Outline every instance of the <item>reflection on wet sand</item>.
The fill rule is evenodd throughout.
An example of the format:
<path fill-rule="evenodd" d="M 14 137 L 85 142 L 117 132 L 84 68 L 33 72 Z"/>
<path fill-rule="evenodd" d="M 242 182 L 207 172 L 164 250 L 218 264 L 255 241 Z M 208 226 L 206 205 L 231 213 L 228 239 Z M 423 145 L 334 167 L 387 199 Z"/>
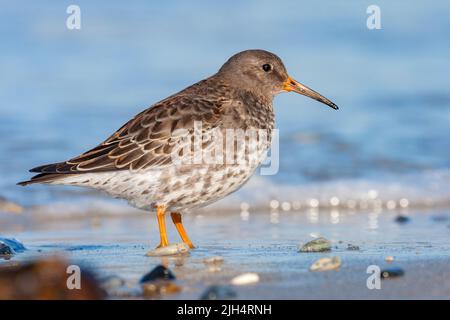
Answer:
<path fill-rule="evenodd" d="M 98 215 L 91 218 L 77 217 L 50 220 L 36 219 L 31 212 L 15 215 L 1 215 L 0 220 L 15 218 L 15 225 L 28 226 L 13 234 L 25 245 L 26 250 L 9 255 L 8 260 L 0 260 L 0 269 L 8 263 L 22 264 L 34 259 L 41 259 L 56 253 L 64 254 L 72 263 L 92 267 L 111 298 L 197 299 L 203 296 L 213 297 L 217 294 L 238 298 L 402 298 L 422 297 L 425 292 L 432 292 L 435 297 L 448 297 L 442 285 L 450 279 L 447 266 L 450 261 L 450 247 L 447 240 L 450 217 L 448 210 L 417 211 L 406 208 L 392 210 L 370 207 L 366 210 L 314 207 L 303 205 L 303 211 L 283 211 L 281 206 L 263 211 L 254 209 L 249 205 L 241 205 L 241 211 L 223 213 L 208 211 L 188 214 L 184 219 L 199 247 L 188 253 L 174 256 L 149 257 L 144 254 L 159 241 L 157 234 L 148 232 L 157 225 L 148 215 Z M 387 282 L 383 285 L 390 289 L 375 293 L 365 287 L 367 266 L 375 264 L 383 268 L 388 263 L 405 271 L 403 275 L 395 278 L 397 282 Z M 139 279 L 158 266 L 162 266 L 170 270 L 177 278 L 169 282 L 161 279 L 139 285 Z M 300 245 L 322 237 L 330 244 L 330 251 L 320 252 L 298 252 Z M 317 261 L 337 261 L 339 258 L 339 268 L 332 268 L 314 276 L 309 268 Z M 245 274 L 257 274 L 258 282 L 235 286 L 231 280 Z M 1 223 L 0 233 L 8 236 L 11 230 L 8 225 Z M 177 239 L 175 230 L 169 230 L 169 239 Z M 448 274 L 444 280 L 437 274 Z M 425 277 L 429 280 L 425 283 L 419 280 Z M 91 224 L 92 218 L 96 219 L 98 223 Z M 317 286 L 323 289 L 310 291 Z"/>

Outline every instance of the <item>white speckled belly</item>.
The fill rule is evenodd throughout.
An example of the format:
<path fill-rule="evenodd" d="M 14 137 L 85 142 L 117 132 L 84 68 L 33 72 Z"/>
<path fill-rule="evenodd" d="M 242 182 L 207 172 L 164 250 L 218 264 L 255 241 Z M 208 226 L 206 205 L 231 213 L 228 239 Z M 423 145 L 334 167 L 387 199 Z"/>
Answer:
<path fill-rule="evenodd" d="M 133 206 L 142 209 L 151 210 L 157 205 L 164 205 L 171 211 L 181 211 L 206 205 L 218 200 L 235 191 L 247 181 L 265 157 L 268 141 L 259 142 L 248 143 L 247 148 L 240 145 L 231 164 L 181 164 L 138 171 L 123 170 L 102 172 L 97 172 L 67 175 L 51 183 L 58 184 L 88 187 L 104 191 L 113 197 L 125 199 Z M 205 149 L 205 153 L 209 151 Z"/>
<path fill-rule="evenodd" d="M 257 166 L 233 165 L 191 165 L 187 167 L 170 167 L 143 172 L 133 172 L 126 170 L 111 172 L 88 173 L 71 175 L 52 183 L 58 184 L 88 187 L 104 191 L 115 198 L 126 199 L 131 205 L 140 209 L 151 210 L 156 205 L 166 205 L 169 211 L 180 211 L 206 205 L 222 198 L 241 187 L 253 173 Z"/>

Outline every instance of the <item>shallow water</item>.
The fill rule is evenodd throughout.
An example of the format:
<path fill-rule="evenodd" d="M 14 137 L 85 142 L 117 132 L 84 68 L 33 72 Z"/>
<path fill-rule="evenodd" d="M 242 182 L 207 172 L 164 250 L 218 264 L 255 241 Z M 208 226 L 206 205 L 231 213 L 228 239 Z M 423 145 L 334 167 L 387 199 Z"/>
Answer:
<path fill-rule="evenodd" d="M 35 4 L 3 3 L 0 15 L 0 70 L 0 133 L 4 138 L 0 143 L 0 195 L 27 205 L 44 204 L 57 199 L 71 201 L 81 192 L 67 187 L 64 193 L 40 186 L 21 188 L 13 184 L 28 177 L 26 170 L 40 164 L 67 159 L 96 145 L 131 117 L 147 106 L 215 72 L 232 53 L 249 48 L 263 48 L 274 51 L 283 58 L 291 75 L 335 101 L 342 109 L 336 112 L 316 102 L 294 94 L 283 94 L 275 99 L 277 122 L 280 132 L 280 168 L 277 175 L 263 177 L 271 185 L 291 186 L 301 200 L 308 201 L 298 190 L 327 186 L 350 190 L 355 185 L 366 184 L 365 193 L 373 188 L 381 192 L 398 180 L 412 179 L 418 203 L 434 197 L 436 192 L 421 188 L 433 176 L 441 176 L 434 189 L 440 190 L 438 202 L 449 200 L 450 122 L 449 60 L 450 44 L 447 40 L 450 22 L 445 14 L 450 8 L 448 2 L 440 1 L 431 6 L 426 1 L 408 2 L 377 1 L 382 13 L 382 30 L 369 31 L 366 27 L 366 4 L 350 1 L 338 5 L 331 1 L 298 5 L 295 1 L 284 2 L 282 8 L 275 3 L 258 1 L 217 3 L 199 2 L 187 4 L 177 1 L 162 5 L 141 1 L 129 6 L 78 1 L 82 11 L 82 30 L 70 31 L 65 28 L 65 4 L 41 1 Z M 264 192 L 266 183 L 248 185 L 246 195 Z M 386 195 L 386 201 L 408 196 L 395 193 Z M 349 198 L 352 190 L 341 196 Z"/>
<path fill-rule="evenodd" d="M 9 225 L 1 224 L 0 233 L 7 235 L 13 235 L 25 244 L 27 251 L 11 258 L 18 261 L 58 253 L 64 255 L 74 263 L 92 269 L 99 277 L 118 276 L 126 280 L 128 289 L 112 295 L 111 298 L 140 298 L 137 290 L 139 278 L 159 264 L 167 265 L 175 274 L 182 291 L 178 294 L 159 297 L 174 299 L 198 299 L 203 291 L 210 285 L 230 285 L 231 278 L 246 272 L 257 272 L 261 278 L 258 283 L 245 286 L 231 286 L 240 299 L 353 298 L 450 298 L 450 288 L 448 264 L 450 260 L 450 246 L 448 239 L 450 228 L 450 211 L 400 212 L 411 220 L 402 224 L 395 221 L 399 211 L 365 212 L 313 211 L 304 212 L 252 212 L 245 218 L 239 214 L 218 214 L 188 215 L 185 219 L 185 225 L 197 248 L 184 257 L 146 257 L 145 253 L 158 243 L 156 219 L 138 215 L 131 215 L 127 218 L 98 217 L 92 211 L 92 219 L 74 219 L 38 223 L 31 214 Z M 376 265 L 383 269 L 390 266 L 403 268 L 405 275 L 396 279 L 382 280 L 381 290 L 370 290 L 366 287 L 367 269 L 370 265 Z M 332 242 L 332 251 L 323 253 L 298 253 L 298 246 L 321 235 Z M 323 272 L 310 272 L 309 267 L 317 258 L 339 256 L 343 262 L 339 270 Z M 225 259 L 219 270 L 211 271 L 203 262 L 204 258 L 220 255 Z M 178 242 L 179 238 L 170 225 L 168 234 L 172 242 Z M 347 249 L 349 244 L 360 247 L 355 252 Z M 384 260 L 388 256 L 394 256 L 394 261 L 389 263 Z"/>

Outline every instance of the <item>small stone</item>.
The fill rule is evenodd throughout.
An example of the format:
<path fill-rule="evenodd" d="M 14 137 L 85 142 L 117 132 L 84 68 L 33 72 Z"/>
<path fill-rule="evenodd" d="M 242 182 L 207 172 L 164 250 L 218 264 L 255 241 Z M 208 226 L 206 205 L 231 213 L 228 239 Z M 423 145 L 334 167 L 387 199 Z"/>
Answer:
<path fill-rule="evenodd" d="M 8 259 L 13 255 L 18 252 L 21 252 L 25 250 L 25 248 L 20 242 L 15 239 L 0 238 L 0 257 L 3 258 Z"/>
<path fill-rule="evenodd" d="M 162 256 L 177 255 L 181 255 L 188 254 L 189 250 L 189 246 L 185 243 L 179 243 L 177 244 L 171 245 L 159 248 L 157 248 L 146 253 L 146 256 Z"/>
<path fill-rule="evenodd" d="M 8 246 L 3 243 L 0 243 L 0 257 L 8 258 L 14 254 L 14 251 Z"/>
<path fill-rule="evenodd" d="M 385 261 L 388 262 L 393 262 L 394 261 L 394 257 L 392 256 L 387 256 L 386 258 L 385 256 Z"/>
<path fill-rule="evenodd" d="M 398 215 L 395 219 L 395 222 L 402 224 L 406 223 L 410 221 L 410 218 L 406 216 L 402 215 Z"/>
<path fill-rule="evenodd" d="M 299 250 L 299 252 L 321 252 L 330 251 L 331 249 L 331 245 L 330 241 L 322 237 L 319 237 L 319 238 L 312 240 L 302 246 Z"/>
<path fill-rule="evenodd" d="M 2 243 L 9 247 L 13 250 L 14 253 L 22 252 L 26 250 L 26 249 L 23 244 L 16 239 L 12 238 L 0 238 L 0 243 Z"/>
<path fill-rule="evenodd" d="M 235 277 L 231 280 L 231 284 L 236 285 L 247 285 L 259 282 L 260 279 L 258 274 L 256 273 L 245 273 Z"/>
<path fill-rule="evenodd" d="M 142 284 L 143 293 L 144 297 L 148 297 L 151 298 L 164 295 L 168 295 L 177 293 L 181 291 L 181 287 L 172 282 L 165 280 L 156 280 L 158 281 L 147 282 Z"/>
<path fill-rule="evenodd" d="M 158 280 L 174 280 L 175 278 L 174 274 L 167 268 L 161 265 L 158 265 L 158 266 L 148 273 L 141 278 L 140 283 L 144 283 L 146 282 Z"/>
<path fill-rule="evenodd" d="M 360 247 L 356 245 L 348 244 L 347 246 L 347 250 L 352 251 L 359 251 L 360 249 Z"/>
<path fill-rule="evenodd" d="M 163 295 L 173 294 L 181 291 L 181 287 L 172 282 L 175 278 L 172 272 L 167 268 L 161 265 L 159 265 L 141 278 L 140 282 L 142 286 L 143 295 L 150 298 Z"/>
<path fill-rule="evenodd" d="M 237 295 L 235 291 L 231 288 L 227 286 L 215 285 L 208 287 L 202 294 L 200 298 L 202 300 L 222 300 L 235 298 Z"/>
<path fill-rule="evenodd" d="M 390 267 L 381 271 L 381 279 L 386 279 L 390 278 L 399 277 L 404 275 L 404 270 L 398 267 Z"/>
<path fill-rule="evenodd" d="M 335 256 L 336 257 L 327 258 L 329 257 L 319 259 L 312 264 L 310 268 L 311 271 L 326 271 L 338 269 L 341 265 L 341 261 L 339 257 Z"/>

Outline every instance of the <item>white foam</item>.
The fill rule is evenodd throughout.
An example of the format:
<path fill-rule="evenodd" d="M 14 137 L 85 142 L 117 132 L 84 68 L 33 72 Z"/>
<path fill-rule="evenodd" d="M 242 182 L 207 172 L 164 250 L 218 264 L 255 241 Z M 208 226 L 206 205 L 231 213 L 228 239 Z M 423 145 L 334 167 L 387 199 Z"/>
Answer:
<path fill-rule="evenodd" d="M 258 211 L 293 211 L 324 208 L 358 210 L 396 210 L 421 208 L 450 207 L 450 170 L 435 170 L 413 175 L 398 175 L 382 180 L 355 179 L 297 185 L 283 185 L 272 182 L 267 177 L 253 176 L 246 185 L 237 192 L 203 209 L 193 210 L 195 212 L 239 212 L 243 210 L 248 213 L 254 213 Z M 103 198 L 87 198 L 83 200 L 76 196 L 76 202 L 59 202 L 41 206 L 33 207 L 33 214 L 48 217 L 66 218 L 97 215 L 106 216 L 115 216 L 144 214 L 148 212 L 132 208 L 125 201 L 113 200 L 106 196 Z"/>

